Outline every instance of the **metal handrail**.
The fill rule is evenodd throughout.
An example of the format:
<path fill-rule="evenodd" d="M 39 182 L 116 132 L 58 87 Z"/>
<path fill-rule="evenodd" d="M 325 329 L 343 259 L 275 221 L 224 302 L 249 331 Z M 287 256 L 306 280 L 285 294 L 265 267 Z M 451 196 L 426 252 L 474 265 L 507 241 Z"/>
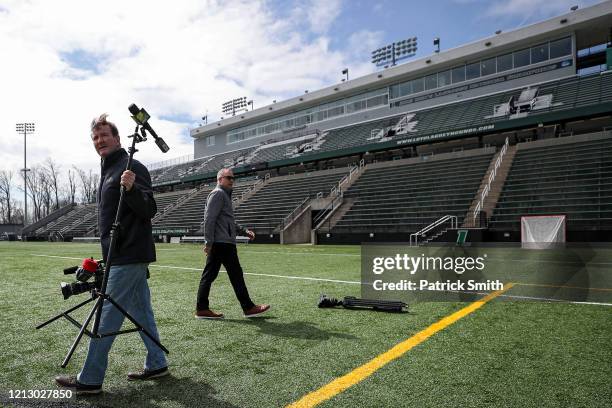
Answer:
<path fill-rule="evenodd" d="M 313 229 L 317 230 L 326 220 L 324 219 L 332 212 L 337 208 L 336 203 L 343 200 L 342 195 L 337 195 L 313 220 L 313 225 L 316 225 Z"/>
<path fill-rule="evenodd" d="M 413 237 L 414 239 L 414 246 L 418 246 L 418 237 L 423 235 L 433 229 L 446 222 L 450 220 L 451 224 L 451 228 L 457 228 L 458 224 L 457 216 L 452 215 L 446 215 L 438 220 L 417 232 L 410 235 L 409 245 L 413 247 Z"/>
<path fill-rule="evenodd" d="M 478 216 L 479 215 L 485 200 L 490 190 L 492 184 L 496 177 L 498 168 L 500 167 L 503 161 L 504 157 L 509 145 L 509 139 L 507 136 L 505 142 L 495 162 L 495 165 L 493 170 L 489 175 L 487 183 L 485 187 L 481 193 L 481 197 L 478 203 L 473 212 L 473 218 L 472 220 L 475 224 L 475 221 Z"/>
<path fill-rule="evenodd" d="M 306 196 L 294 209 L 291 213 L 284 218 L 280 226 L 279 226 L 281 230 L 283 230 L 285 226 L 289 225 L 295 218 L 298 213 L 304 208 L 306 203 L 309 203 L 310 199 L 310 196 Z"/>

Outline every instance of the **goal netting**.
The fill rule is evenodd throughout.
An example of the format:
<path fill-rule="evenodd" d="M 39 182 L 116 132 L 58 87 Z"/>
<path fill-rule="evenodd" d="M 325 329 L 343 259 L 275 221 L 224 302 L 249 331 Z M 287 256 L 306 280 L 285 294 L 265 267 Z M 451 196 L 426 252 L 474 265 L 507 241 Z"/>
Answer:
<path fill-rule="evenodd" d="M 566 242 L 566 215 L 546 215 L 544 216 L 521 216 L 521 240 L 523 248 L 538 249 L 543 249 L 561 246 Z"/>

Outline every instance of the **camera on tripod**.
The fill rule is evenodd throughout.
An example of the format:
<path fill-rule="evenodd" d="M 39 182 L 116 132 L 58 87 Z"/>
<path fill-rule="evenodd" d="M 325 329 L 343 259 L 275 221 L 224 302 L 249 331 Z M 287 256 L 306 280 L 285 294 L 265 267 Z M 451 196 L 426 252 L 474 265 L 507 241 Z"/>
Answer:
<path fill-rule="evenodd" d="M 102 260 L 97 261 L 92 258 L 86 258 L 83 261 L 81 266 L 75 266 L 64 269 L 64 275 L 75 274 L 77 281 L 71 283 L 61 282 L 60 287 L 64 300 L 65 300 L 74 295 L 75 295 L 101 288 L 104 271 L 104 264 Z"/>

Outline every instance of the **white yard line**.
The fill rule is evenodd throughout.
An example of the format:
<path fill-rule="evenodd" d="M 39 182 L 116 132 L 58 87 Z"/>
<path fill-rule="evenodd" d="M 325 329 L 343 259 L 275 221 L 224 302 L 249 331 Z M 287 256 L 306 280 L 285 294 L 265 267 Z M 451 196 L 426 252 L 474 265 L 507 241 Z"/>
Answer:
<path fill-rule="evenodd" d="M 251 272 L 243 272 L 247 275 L 268 277 L 297 280 L 324 282 L 347 284 L 358 285 L 362 285 L 362 282 L 358 281 L 339 280 L 333 279 L 320 278 L 297 276 L 255 273 Z M 518 299 L 546 301 L 575 304 L 606 306 L 612 306 L 612 303 L 578 301 L 569 301 L 557 299 L 526 296 L 503 294 L 498 296 L 511 299 Z M 202 272 L 202 268 L 185 267 L 166 265 L 150 264 L 149 267 L 156 268 L 195 271 Z M 82 260 L 82 258 L 58 256 L 39 254 L 29 254 L 32 256 L 53 258 L 77 260 Z M 469 291 L 465 291 L 465 293 L 475 293 L 481 295 L 488 295 L 488 293 L 482 293 Z M 520 286 L 519 282 L 516 286 Z M 450 291 L 454 293 L 458 291 Z M 220 270 L 225 272 L 223 269 Z"/>

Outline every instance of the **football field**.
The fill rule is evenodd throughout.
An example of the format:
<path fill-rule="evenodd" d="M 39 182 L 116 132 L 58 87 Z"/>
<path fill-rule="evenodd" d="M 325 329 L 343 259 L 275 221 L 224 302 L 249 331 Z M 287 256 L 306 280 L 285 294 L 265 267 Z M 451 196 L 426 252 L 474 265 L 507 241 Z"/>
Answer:
<path fill-rule="evenodd" d="M 204 258 L 200 245 L 157 244 L 157 262 L 151 265 L 149 283 L 162 343 L 168 348 L 171 376 L 148 382 L 126 382 L 126 373 L 141 368 L 146 353 L 140 337 L 134 333 L 117 337 L 111 351 L 103 395 L 76 399 L 77 406 L 138 407 L 263 407 L 303 406 L 344 407 L 438 407 L 442 406 L 605 407 L 612 399 L 612 286 L 604 286 L 607 278 L 589 282 L 592 295 L 581 297 L 582 301 L 526 301 L 521 297 L 521 282 L 506 290 L 472 302 L 426 302 L 410 304 L 406 313 L 396 313 L 316 308 L 321 293 L 335 297 L 360 296 L 360 246 L 312 246 L 240 245 L 239 252 L 252 300 L 273 305 L 266 317 L 245 319 L 225 274 L 221 272 L 211 291 L 211 309 L 225 313 L 225 319 L 216 321 L 194 320 L 195 299 Z M 74 275 L 63 276 L 62 269 L 79 264 L 84 257 L 100 257 L 99 244 L 0 242 L 0 394 L 5 405 L 9 390 L 55 389 L 53 377 L 58 374 L 77 374 L 84 360 L 88 338 L 84 338 L 66 369 L 59 367 L 78 330 L 63 318 L 38 331 L 34 326 L 86 299 L 88 292 L 63 300 L 58 286 L 61 281 L 73 282 Z M 592 253 L 586 266 L 591 276 L 603 277 L 612 275 L 612 250 L 599 248 Z M 518 259 L 525 257 L 520 249 L 506 248 L 496 256 Z M 554 274 L 558 264 L 539 265 Z M 73 314 L 81 322 L 89 307 Z"/>

